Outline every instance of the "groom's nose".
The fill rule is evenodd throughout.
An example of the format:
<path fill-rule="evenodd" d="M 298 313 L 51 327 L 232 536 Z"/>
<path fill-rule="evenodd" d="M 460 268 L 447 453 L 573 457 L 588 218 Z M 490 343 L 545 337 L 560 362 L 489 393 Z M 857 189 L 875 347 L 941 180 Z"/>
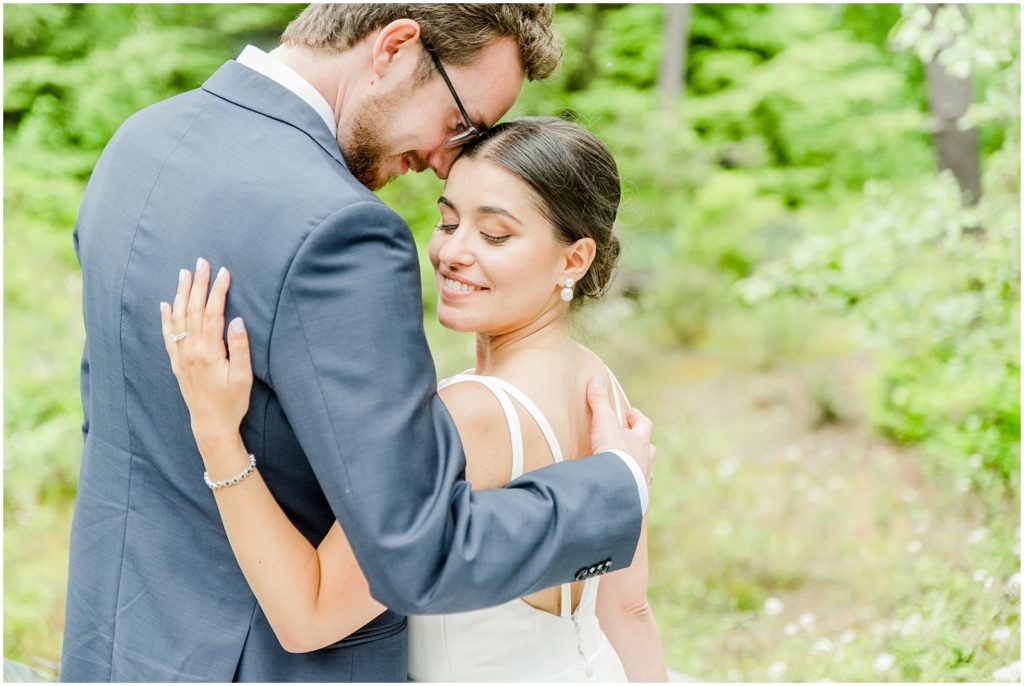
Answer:
<path fill-rule="evenodd" d="M 448 149 L 442 146 L 431 152 L 426 158 L 427 166 L 434 170 L 436 176 L 441 180 L 445 180 L 449 174 L 452 165 L 457 158 L 462 148 Z"/>

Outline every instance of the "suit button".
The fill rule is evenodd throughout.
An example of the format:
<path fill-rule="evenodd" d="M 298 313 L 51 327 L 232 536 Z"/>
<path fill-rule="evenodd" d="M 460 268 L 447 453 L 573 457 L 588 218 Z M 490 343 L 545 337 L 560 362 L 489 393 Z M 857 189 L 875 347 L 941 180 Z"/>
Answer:
<path fill-rule="evenodd" d="M 575 581 L 581 581 L 587 578 L 587 571 L 585 568 L 578 571 L 575 576 Z"/>

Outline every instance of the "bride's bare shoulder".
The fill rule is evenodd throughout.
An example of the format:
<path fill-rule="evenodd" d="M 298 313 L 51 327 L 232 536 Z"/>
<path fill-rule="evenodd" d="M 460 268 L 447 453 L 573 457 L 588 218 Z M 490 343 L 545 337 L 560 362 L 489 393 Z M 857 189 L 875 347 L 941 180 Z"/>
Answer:
<path fill-rule="evenodd" d="M 438 391 L 456 426 L 467 458 L 467 478 L 475 489 L 500 487 L 508 483 L 511 471 L 511 443 L 506 417 L 498 400 L 486 386 L 478 381 L 468 380 L 448 385 Z"/>

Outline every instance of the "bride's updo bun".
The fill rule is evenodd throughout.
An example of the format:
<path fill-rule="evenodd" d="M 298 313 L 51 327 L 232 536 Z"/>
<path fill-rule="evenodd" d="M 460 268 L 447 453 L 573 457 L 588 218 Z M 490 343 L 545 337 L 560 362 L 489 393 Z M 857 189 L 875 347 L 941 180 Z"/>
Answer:
<path fill-rule="evenodd" d="M 463 156 L 491 161 L 518 177 L 530 187 L 536 195 L 538 208 L 556 229 L 558 239 L 567 246 L 587 236 L 596 242 L 596 255 L 587 273 L 574 287 L 573 306 L 578 306 L 586 298 L 598 298 L 606 292 L 620 252 L 620 245 L 613 228 L 621 193 L 615 160 L 602 142 L 581 125 L 554 117 L 524 117 L 497 125 L 487 130 L 463 152 Z"/>

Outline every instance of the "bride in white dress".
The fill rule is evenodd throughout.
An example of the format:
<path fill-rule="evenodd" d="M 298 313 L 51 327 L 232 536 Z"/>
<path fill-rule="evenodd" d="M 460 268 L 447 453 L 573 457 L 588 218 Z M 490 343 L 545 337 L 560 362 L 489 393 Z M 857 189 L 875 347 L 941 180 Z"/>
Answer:
<path fill-rule="evenodd" d="M 570 333 L 570 312 L 586 298 L 599 297 L 605 290 L 620 249 L 612 229 L 621 192 L 615 162 L 601 141 L 578 125 L 552 118 L 525 118 L 492 127 L 454 163 L 439 202 L 441 221 L 428 247 L 438 286 L 438 318 L 446 328 L 476 333 L 476 368 L 441 382 L 438 389 L 457 427 L 467 456 L 467 478 L 475 489 L 501 487 L 523 473 L 554 462 L 591 454 L 588 378 L 601 377 L 622 422 L 629 404 L 619 383 L 598 356 L 575 341 Z M 667 675 L 656 625 L 647 601 L 647 517 L 631 567 L 600 576 L 600 565 L 581 572 L 578 581 L 480 611 L 409 618 L 409 675 L 413 681 L 665 681 Z M 331 644 L 367 623 L 384 609 L 369 596 L 368 587 L 340 526 L 336 523 L 316 550 L 280 514 L 278 529 L 256 539 L 231 523 L 257 508 L 279 508 L 256 469 L 237 490 L 248 494 L 217 498 L 232 547 L 272 627 L 286 650 L 309 651 Z M 224 440 L 206 435 L 240 423 L 249 394 L 224 382 L 224 356 L 180 355 L 172 332 L 187 330 L 185 311 L 191 280 L 184 280 L 172 308 L 162 308 L 165 337 L 207 469 L 212 473 L 227 473 L 249 458 L 240 439 Z M 231 329 L 231 364 L 248 364 L 245 332 Z M 226 272 L 214 282 L 207 307 L 222 310 L 230 276 Z M 267 546 L 276 546 L 274 564 L 266 564 Z"/>

